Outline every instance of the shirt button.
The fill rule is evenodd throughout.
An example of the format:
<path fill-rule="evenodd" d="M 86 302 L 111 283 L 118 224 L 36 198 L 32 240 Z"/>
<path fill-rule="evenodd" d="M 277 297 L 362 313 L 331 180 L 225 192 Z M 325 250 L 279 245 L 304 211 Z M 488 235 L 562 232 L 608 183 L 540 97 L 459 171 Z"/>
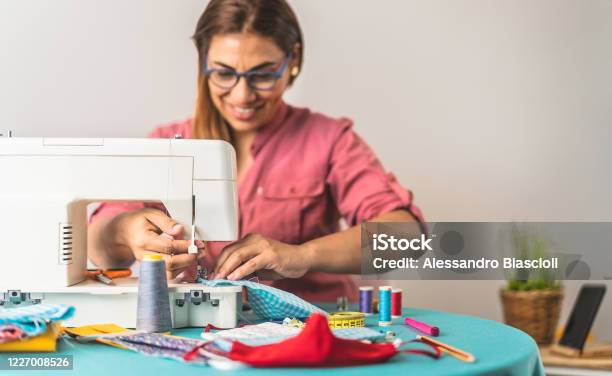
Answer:
<path fill-rule="evenodd" d="M 263 188 L 264 187 L 260 186 L 257 189 L 257 195 L 262 195 L 263 193 Z"/>

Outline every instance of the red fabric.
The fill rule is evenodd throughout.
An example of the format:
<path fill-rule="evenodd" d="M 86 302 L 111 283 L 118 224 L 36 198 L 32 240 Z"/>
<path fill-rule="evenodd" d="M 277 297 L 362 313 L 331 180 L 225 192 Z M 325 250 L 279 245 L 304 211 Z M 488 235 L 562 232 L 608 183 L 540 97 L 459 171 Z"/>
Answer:
<path fill-rule="evenodd" d="M 4 325 L 0 327 L 0 343 L 8 342 L 24 338 L 28 335 L 19 328 L 15 326 L 9 325 Z"/>
<path fill-rule="evenodd" d="M 231 360 L 243 362 L 255 367 L 328 367 L 360 365 L 384 362 L 399 353 L 393 344 L 369 344 L 354 340 L 339 339 L 333 335 L 324 316 L 320 314 L 313 314 L 308 320 L 304 329 L 296 336 L 279 343 L 253 347 L 234 341 L 229 357 Z"/>

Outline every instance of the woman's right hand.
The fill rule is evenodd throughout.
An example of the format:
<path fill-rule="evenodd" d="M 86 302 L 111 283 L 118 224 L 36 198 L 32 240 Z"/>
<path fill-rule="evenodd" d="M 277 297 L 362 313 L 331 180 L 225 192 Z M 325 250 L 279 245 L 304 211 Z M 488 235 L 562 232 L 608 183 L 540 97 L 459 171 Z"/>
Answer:
<path fill-rule="evenodd" d="M 103 237 L 106 249 L 120 253 L 131 252 L 136 260 L 141 260 L 144 254 L 154 252 L 163 255 L 166 265 L 168 279 L 173 279 L 183 271 L 196 262 L 197 255 L 187 253 L 187 248 L 191 244 L 191 240 L 182 240 L 184 232 L 184 227 L 161 211 L 149 208 L 119 214 L 108 223 L 103 232 Z M 198 247 L 203 248 L 203 242 L 195 241 Z"/>

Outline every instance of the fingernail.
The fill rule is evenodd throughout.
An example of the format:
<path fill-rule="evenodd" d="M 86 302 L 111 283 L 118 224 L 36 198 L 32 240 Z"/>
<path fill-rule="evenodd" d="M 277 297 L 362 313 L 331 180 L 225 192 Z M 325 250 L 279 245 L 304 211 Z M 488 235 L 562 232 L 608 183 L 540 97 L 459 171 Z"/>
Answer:
<path fill-rule="evenodd" d="M 215 279 L 215 277 L 214 279 L 215 275 L 214 273 L 210 273 L 208 276 L 208 279 L 211 280 Z"/>
<path fill-rule="evenodd" d="M 232 280 L 232 282 L 235 278 L 236 277 L 234 273 L 230 274 L 227 278 L 228 280 Z"/>
<path fill-rule="evenodd" d="M 181 229 L 181 225 L 179 224 L 175 224 L 172 229 L 173 232 L 177 232 Z"/>

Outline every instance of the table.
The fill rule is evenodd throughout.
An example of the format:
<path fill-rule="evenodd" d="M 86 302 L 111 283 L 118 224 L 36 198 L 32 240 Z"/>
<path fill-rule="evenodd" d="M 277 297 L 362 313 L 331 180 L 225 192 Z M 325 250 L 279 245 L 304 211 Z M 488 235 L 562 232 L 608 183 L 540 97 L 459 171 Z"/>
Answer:
<path fill-rule="evenodd" d="M 171 360 L 141 355 L 131 351 L 119 349 L 97 343 L 81 344 L 70 339 L 60 340 L 58 354 L 73 354 L 74 371 L 14 371 L 13 374 L 22 376 L 47 374 L 52 375 L 92 375 L 115 376 L 141 374 L 155 375 L 160 374 L 167 374 L 179 376 L 217 374 L 221 373 L 229 376 L 308 375 L 325 376 L 396 375 L 474 375 L 483 374 L 533 376 L 545 375 L 536 343 L 524 332 L 497 322 L 474 317 L 422 309 L 410 308 L 404 310 L 404 315 L 439 327 L 441 331 L 439 340 L 474 354 L 477 359 L 475 363 L 465 363 L 447 355 L 438 360 L 411 354 L 401 354 L 382 364 L 354 367 L 315 369 L 256 369 L 252 368 L 224 372 L 212 368 L 186 364 Z M 383 329 L 393 331 L 404 340 L 413 339 L 417 332 L 400 323 L 401 319 L 395 319 L 393 326 Z M 187 337 L 198 338 L 201 328 L 176 329 L 173 334 Z M 377 329 L 377 316 L 367 318 L 367 325 Z M 8 371 L 0 371 L 1 374 L 9 374 Z"/>

